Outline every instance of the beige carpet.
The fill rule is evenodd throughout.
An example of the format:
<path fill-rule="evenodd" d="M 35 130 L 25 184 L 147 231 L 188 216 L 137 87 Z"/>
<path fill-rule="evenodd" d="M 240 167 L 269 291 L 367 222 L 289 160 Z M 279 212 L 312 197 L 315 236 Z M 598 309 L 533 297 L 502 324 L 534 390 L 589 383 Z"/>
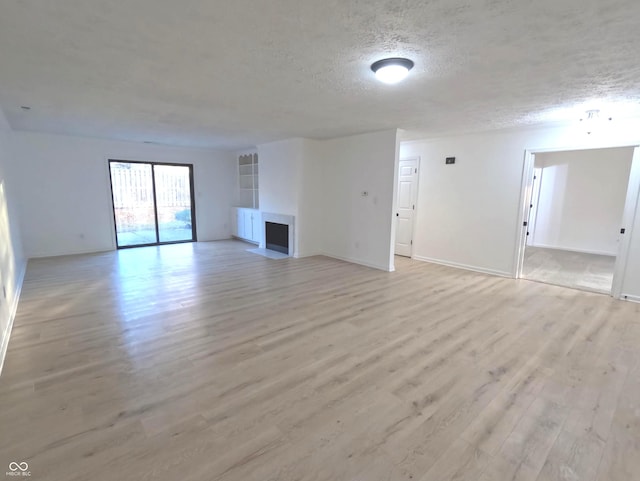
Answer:
<path fill-rule="evenodd" d="M 523 278 L 568 287 L 605 293 L 610 293 L 611 289 L 616 258 L 612 256 L 589 254 L 560 250 L 526 246 L 525 259 L 523 271 Z"/>

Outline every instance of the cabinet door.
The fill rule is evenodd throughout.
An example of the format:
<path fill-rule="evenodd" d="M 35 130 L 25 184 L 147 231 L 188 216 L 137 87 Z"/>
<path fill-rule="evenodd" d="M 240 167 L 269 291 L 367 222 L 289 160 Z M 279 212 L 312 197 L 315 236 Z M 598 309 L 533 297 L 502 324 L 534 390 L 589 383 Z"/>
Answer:
<path fill-rule="evenodd" d="M 236 235 L 240 238 L 245 238 L 245 213 L 243 209 L 237 209 L 236 213 L 237 233 Z"/>
<path fill-rule="evenodd" d="M 252 238 L 252 214 L 250 210 L 244 209 L 243 210 L 243 216 L 244 234 L 242 237 L 249 240 Z"/>
<path fill-rule="evenodd" d="M 262 220 L 260 212 L 255 211 L 252 215 L 253 216 L 252 227 L 252 235 L 253 233 L 252 240 L 255 242 L 260 243 L 262 240 Z"/>

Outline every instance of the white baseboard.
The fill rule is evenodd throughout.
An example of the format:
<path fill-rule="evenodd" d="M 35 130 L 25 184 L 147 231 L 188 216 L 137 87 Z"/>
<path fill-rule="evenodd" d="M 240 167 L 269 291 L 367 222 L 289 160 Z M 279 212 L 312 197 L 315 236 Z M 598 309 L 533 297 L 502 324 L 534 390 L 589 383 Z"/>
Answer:
<path fill-rule="evenodd" d="M 633 295 L 627 294 L 622 294 L 621 297 L 622 301 L 623 300 L 640 303 L 640 296 Z"/>
<path fill-rule="evenodd" d="M 115 251 L 116 249 L 112 248 L 108 249 L 94 250 L 78 251 L 74 251 L 50 253 L 34 253 L 36 254 L 30 253 L 29 255 L 29 259 L 46 258 L 51 257 L 55 257 L 77 255 L 96 254 Z"/>
<path fill-rule="evenodd" d="M 600 251 L 581 249 L 563 247 L 559 246 L 555 246 L 540 244 L 533 244 L 529 247 L 540 248 L 559 250 L 579 253 L 590 254 L 607 256 L 614 257 L 618 255 L 615 253 Z"/>
<path fill-rule="evenodd" d="M 22 288 L 26 271 L 27 261 L 25 260 L 20 268 L 18 276 L 16 280 L 16 291 L 11 305 L 8 323 L 0 341 L 0 375 L 1 375 L 6 355 L 8 349 L 9 341 L 15 317 Z"/>
<path fill-rule="evenodd" d="M 320 252 L 304 252 L 302 253 L 296 253 L 292 256 L 295 258 L 303 258 L 316 256 L 323 255 L 327 255 Z"/>
<path fill-rule="evenodd" d="M 411 257 L 412 259 L 446 266 L 456 268 L 487 274 L 501 277 L 512 278 L 514 277 L 512 273 L 504 271 L 495 270 L 474 266 L 448 261 L 421 256 L 415 255 Z"/>
<path fill-rule="evenodd" d="M 339 256 L 324 252 L 319 255 L 324 255 L 324 256 L 332 258 L 351 263 L 357 264 L 376 269 L 388 272 L 393 272 L 395 269 L 390 268 L 388 265 L 381 265 L 358 259 L 346 257 Z"/>

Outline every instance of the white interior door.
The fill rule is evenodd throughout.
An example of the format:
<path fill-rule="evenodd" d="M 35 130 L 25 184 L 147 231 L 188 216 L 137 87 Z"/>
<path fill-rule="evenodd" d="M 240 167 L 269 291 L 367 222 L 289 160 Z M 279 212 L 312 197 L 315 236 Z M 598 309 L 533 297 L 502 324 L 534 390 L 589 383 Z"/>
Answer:
<path fill-rule="evenodd" d="M 417 191 L 418 167 L 418 159 L 411 159 L 409 160 L 400 160 L 399 166 L 397 196 L 396 229 L 395 254 L 405 256 L 411 257 L 412 253 L 413 228 Z"/>

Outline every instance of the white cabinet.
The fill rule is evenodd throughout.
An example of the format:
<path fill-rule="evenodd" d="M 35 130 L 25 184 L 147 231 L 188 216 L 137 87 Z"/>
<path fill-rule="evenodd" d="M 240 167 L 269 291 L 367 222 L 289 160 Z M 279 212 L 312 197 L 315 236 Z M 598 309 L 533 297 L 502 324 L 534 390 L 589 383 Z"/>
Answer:
<path fill-rule="evenodd" d="M 252 219 L 252 233 L 251 240 L 259 245 L 262 240 L 262 227 L 263 225 L 261 213 L 256 209 Z"/>
<path fill-rule="evenodd" d="M 232 234 L 238 237 L 243 238 L 245 237 L 244 210 L 245 209 L 236 208 L 235 211 L 235 215 L 236 221 L 235 225 L 236 229 Z"/>
<path fill-rule="evenodd" d="M 233 225 L 234 230 L 233 235 L 239 238 L 259 244 L 262 236 L 261 214 L 257 209 L 241 208 L 234 208 L 235 212 L 232 216 L 234 220 Z"/>

